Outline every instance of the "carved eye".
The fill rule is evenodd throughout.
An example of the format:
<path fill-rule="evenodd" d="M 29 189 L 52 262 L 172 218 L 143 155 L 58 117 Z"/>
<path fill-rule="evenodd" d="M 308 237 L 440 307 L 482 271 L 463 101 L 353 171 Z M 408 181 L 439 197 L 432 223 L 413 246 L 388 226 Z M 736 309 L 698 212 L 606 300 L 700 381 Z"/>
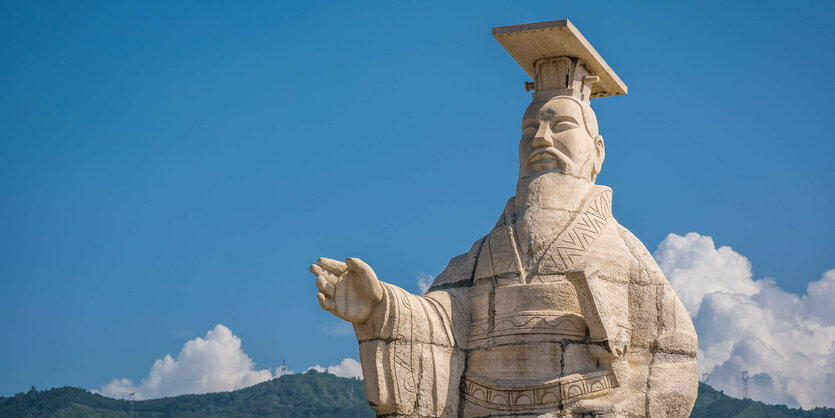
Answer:
<path fill-rule="evenodd" d="M 561 132 L 576 128 L 580 126 L 575 123 L 568 121 L 561 121 L 553 125 L 552 130 L 554 132 Z"/>
<path fill-rule="evenodd" d="M 527 125 L 523 126 L 523 134 L 532 134 L 536 132 L 538 128 L 538 126 L 533 124 L 529 124 L 531 125 Z"/>

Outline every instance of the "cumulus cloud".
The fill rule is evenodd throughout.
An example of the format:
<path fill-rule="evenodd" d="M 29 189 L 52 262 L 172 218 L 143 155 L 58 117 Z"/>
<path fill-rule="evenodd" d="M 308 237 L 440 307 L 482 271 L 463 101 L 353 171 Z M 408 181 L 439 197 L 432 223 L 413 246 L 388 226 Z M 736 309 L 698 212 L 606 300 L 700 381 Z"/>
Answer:
<path fill-rule="evenodd" d="M 362 379 L 362 373 L 361 364 L 357 361 L 351 358 L 344 358 L 340 364 L 328 367 L 327 370 L 330 373 L 340 377 L 358 378 Z"/>
<path fill-rule="evenodd" d="M 770 403 L 779 403 L 806 408 L 817 406 L 835 407 L 831 392 L 835 384 L 835 269 L 825 272 L 819 280 L 809 283 L 806 294 L 801 296 L 783 291 L 769 278 L 754 280 L 748 259 L 727 246 L 716 247 L 711 237 L 690 233 L 684 236 L 670 234 L 659 246 L 654 256 L 693 319 L 699 338 L 699 368 L 701 373 L 709 373 L 709 384 L 729 394 L 742 397 L 741 373 L 747 369 L 751 377 L 749 384 L 751 398 Z"/>
<path fill-rule="evenodd" d="M 219 323 L 202 338 L 196 338 L 185 343 L 176 359 L 169 355 L 156 361 L 151 368 L 149 375 L 138 384 L 127 378 L 116 379 L 92 392 L 115 398 L 132 399 L 137 400 L 172 396 L 236 390 L 289 374 L 294 373 L 283 365 L 276 368 L 274 374 L 269 369 L 256 369 L 255 364 L 241 348 L 241 340 L 226 327 Z M 362 378 L 361 364 L 352 358 L 345 358 L 341 363 L 325 368 L 317 365 L 310 368 L 322 372 L 327 372 L 341 377 Z"/>
<path fill-rule="evenodd" d="M 654 257 L 681 299 L 689 314 L 694 317 L 698 312 L 703 297 L 707 294 L 718 292 L 735 294 L 752 295 L 758 292 L 759 286 L 752 280 L 751 264 L 747 258 L 737 253 L 727 246 L 716 248 L 711 237 L 690 233 L 685 236 L 671 234 L 660 243 Z"/>
<path fill-rule="evenodd" d="M 416 277 L 417 285 L 420 291 L 420 294 L 425 294 L 433 282 L 436 277 L 426 273 L 418 273 Z"/>
<path fill-rule="evenodd" d="M 362 379 L 363 375 L 362 374 L 361 364 L 357 361 L 351 358 L 344 358 L 339 365 L 333 365 L 326 368 L 319 365 L 314 365 L 306 370 L 315 370 L 318 372 L 322 373 L 326 372 L 341 377 Z"/>
<path fill-rule="evenodd" d="M 226 327 L 219 323 L 215 328 L 207 332 L 205 338 L 196 338 L 187 342 L 183 347 L 176 359 L 168 355 L 154 363 L 148 376 L 138 384 L 126 378 L 116 379 L 92 392 L 115 398 L 128 398 L 133 394 L 133 399 L 142 399 L 172 396 L 189 393 L 194 394 L 235 390 L 271 379 L 273 375 L 269 369 L 256 369 L 254 363 L 241 348 L 241 340 Z"/>

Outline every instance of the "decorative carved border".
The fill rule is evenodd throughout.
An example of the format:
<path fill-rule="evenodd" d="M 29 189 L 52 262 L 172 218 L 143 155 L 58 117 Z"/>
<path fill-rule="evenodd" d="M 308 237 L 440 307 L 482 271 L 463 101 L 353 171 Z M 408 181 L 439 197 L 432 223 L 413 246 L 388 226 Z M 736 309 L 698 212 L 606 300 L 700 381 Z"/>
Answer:
<path fill-rule="evenodd" d="M 492 337 L 511 335 L 544 334 L 563 335 L 567 337 L 576 337 L 581 338 L 585 336 L 586 325 L 582 317 L 565 313 L 545 314 L 527 314 L 523 312 L 512 317 L 496 318 L 496 326 L 491 334 L 488 329 L 489 321 L 485 319 L 472 324 L 469 341 L 477 341 Z"/>
<path fill-rule="evenodd" d="M 464 396 L 467 400 L 484 407 L 499 410 L 525 410 L 545 408 L 553 408 L 584 397 L 593 397 L 605 395 L 612 389 L 618 387 L 617 381 L 612 373 L 608 369 L 584 374 L 574 374 L 544 383 L 536 386 L 516 387 L 500 387 L 480 382 L 470 378 L 465 378 L 465 389 Z"/>

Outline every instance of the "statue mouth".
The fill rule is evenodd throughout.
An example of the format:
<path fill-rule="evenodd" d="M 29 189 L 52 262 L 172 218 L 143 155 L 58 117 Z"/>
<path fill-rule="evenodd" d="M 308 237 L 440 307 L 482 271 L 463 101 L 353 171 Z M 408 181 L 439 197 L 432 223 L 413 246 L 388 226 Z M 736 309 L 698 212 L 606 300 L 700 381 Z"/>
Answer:
<path fill-rule="evenodd" d="M 555 164 L 565 161 L 566 156 L 554 147 L 546 147 L 548 148 L 537 150 L 531 154 L 528 159 L 528 164 L 535 169 L 541 169 L 548 168 Z"/>

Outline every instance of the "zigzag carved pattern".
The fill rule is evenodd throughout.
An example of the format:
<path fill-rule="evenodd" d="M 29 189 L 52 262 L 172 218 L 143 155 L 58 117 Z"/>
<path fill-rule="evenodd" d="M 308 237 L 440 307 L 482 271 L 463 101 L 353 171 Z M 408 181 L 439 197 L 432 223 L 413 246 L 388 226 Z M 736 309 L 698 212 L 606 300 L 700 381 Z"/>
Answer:
<path fill-rule="evenodd" d="M 544 274 L 562 272 L 573 266 L 576 262 L 596 240 L 600 235 L 611 217 L 611 190 L 606 190 L 595 197 L 569 228 L 552 242 L 543 255 L 538 265 L 539 272 Z"/>
<path fill-rule="evenodd" d="M 503 229 L 490 234 L 489 242 L 494 274 L 499 274 L 507 272 L 515 271 L 515 260 L 516 254 L 510 242 L 509 232 L 505 227 Z"/>

